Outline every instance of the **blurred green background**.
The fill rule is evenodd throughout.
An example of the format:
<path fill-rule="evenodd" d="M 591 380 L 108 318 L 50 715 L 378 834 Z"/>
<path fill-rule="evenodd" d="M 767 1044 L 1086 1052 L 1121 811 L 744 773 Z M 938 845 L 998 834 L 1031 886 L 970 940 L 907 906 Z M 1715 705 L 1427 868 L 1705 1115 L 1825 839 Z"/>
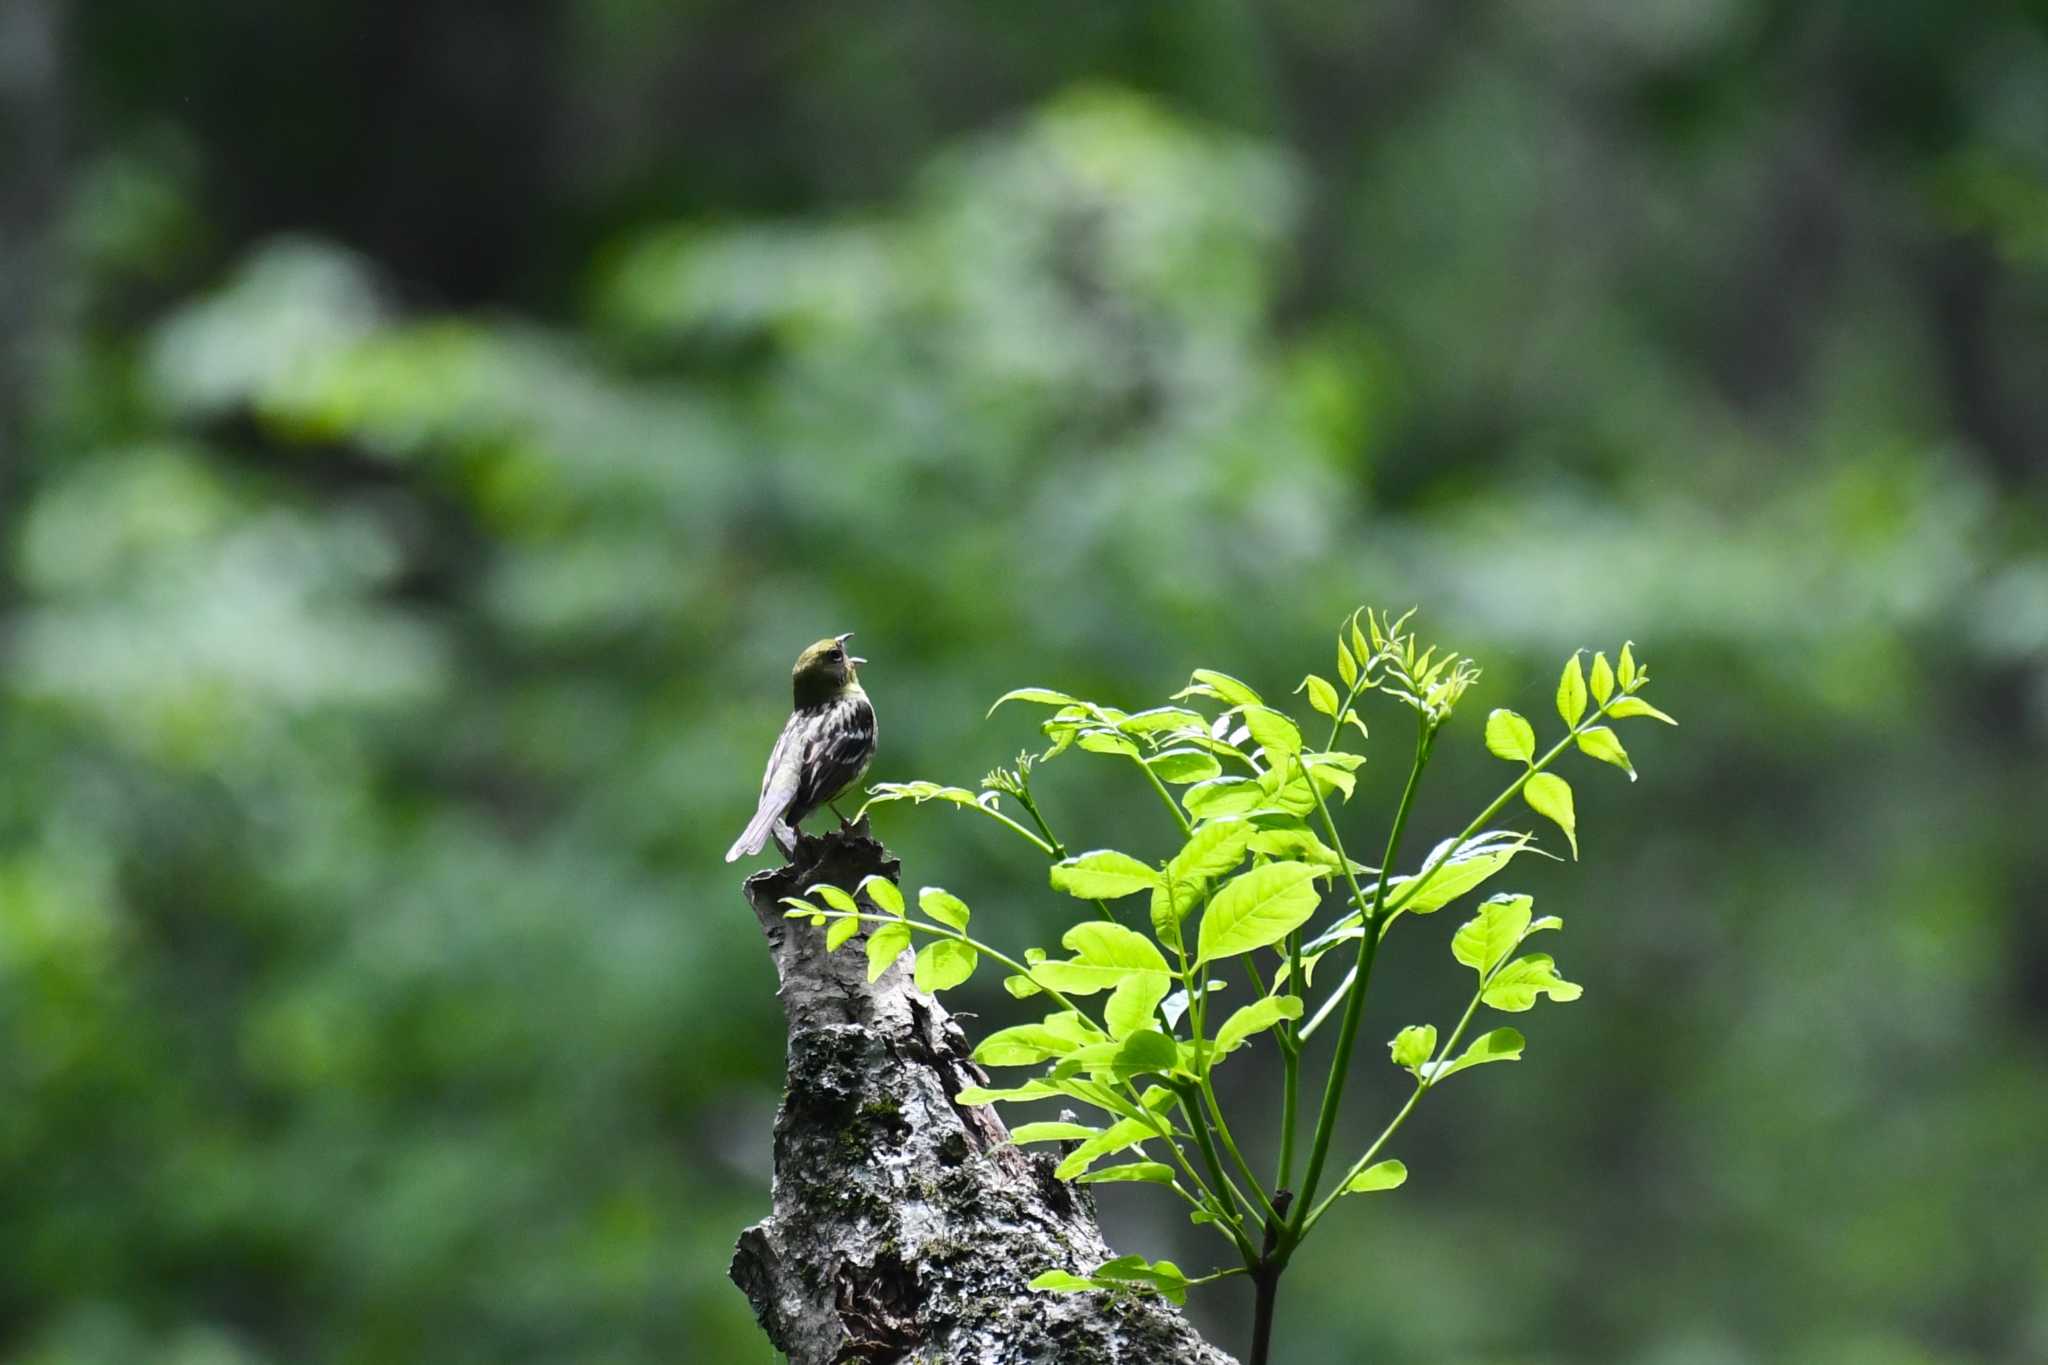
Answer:
<path fill-rule="evenodd" d="M 1500 781 L 1477 736 L 1490 705 L 1542 715 L 1564 653 L 1634 638 L 1681 730 L 1630 734 L 1643 781 L 1579 764 L 1580 865 L 1518 864 L 1509 881 L 1570 922 L 1554 949 L 1586 1000 L 1529 1015 L 1530 1059 L 1446 1091 L 1401 1136 L 1411 1184 L 1328 1220 L 1284 1289 L 1278 1355 L 1289 1362 L 1917 1365 L 2048 1360 L 2048 17 L 2041 3 L 1579 0 L 980 5 L 478 0 L 6 0 L 0 19 L 0 934 L 0 1358 L 23 1365 L 766 1361 L 772 1355 L 723 1271 L 737 1231 L 763 1214 L 783 1039 L 768 960 L 721 852 L 747 816 L 800 645 L 855 628 L 883 730 L 873 778 L 973 781 L 1033 739 L 1030 716 L 985 706 L 1023 682 L 1144 705 L 1209 664 L 1284 694 L 1358 602 L 1424 607 L 1424 630 L 1485 664 L 1420 807 L 1417 849 L 1463 824 Z M 1011 948 L 1056 937 L 1063 911 L 1027 850 L 957 812 L 889 806 L 876 819 L 914 882 L 944 882 Z M 1462 1001 L 1447 915 L 1406 925 L 1382 966 L 1341 1156 L 1403 1093 L 1382 1040 Z M 1117 767 L 1074 753 L 1040 781 L 1068 841 L 1158 852 L 1168 832 Z M 1206 1268 L 1216 1253 L 1163 1197 L 1111 1189 L 1103 1213 L 1118 1246 Z M 1380 726 L 1349 824 L 1370 845 L 1404 761 L 1399 722 Z M 1219 1286 L 1194 1311 L 1217 1341 L 1243 1350 L 1247 1301 Z M 1265 1051 L 1234 1065 L 1232 1104 L 1271 1109 Z M 963 999 L 989 1027 L 1022 1015 L 989 978 Z"/>

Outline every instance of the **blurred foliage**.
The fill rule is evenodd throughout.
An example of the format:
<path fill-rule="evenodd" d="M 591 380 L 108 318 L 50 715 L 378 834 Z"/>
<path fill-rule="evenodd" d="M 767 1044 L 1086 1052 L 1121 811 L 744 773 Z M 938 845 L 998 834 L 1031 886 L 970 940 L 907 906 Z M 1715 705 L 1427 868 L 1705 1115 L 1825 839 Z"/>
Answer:
<path fill-rule="evenodd" d="M 802 641 L 857 628 L 882 731 L 874 778 L 971 781 L 1032 738 L 1024 717 L 981 718 L 1005 687 L 1036 681 L 1119 702 L 1159 694 L 1208 661 L 1280 694 L 1353 601 L 1412 602 L 1488 671 L 1464 711 L 1537 706 L 1564 651 L 1631 633 L 1655 656 L 1685 742 L 1638 742 L 1663 818 L 1619 781 L 1582 792 L 1586 876 L 1521 885 L 1572 918 L 1585 997 L 1530 1058 L 1407 1129 L 1412 1183 L 1341 1226 L 1288 1284 L 1279 1352 L 1291 1361 L 1949 1364 L 2047 1357 L 2048 843 L 2040 834 L 2047 708 L 2048 33 L 2038 4 L 1611 4 L 1095 7 L 504 5 L 15 0 L 0 28 L 0 112 L 33 154 L 0 194 L 9 332 L 37 342 L 1 385 L 0 613 L 0 1357 L 33 1364 L 754 1360 L 769 1353 L 723 1271 L 736 1230 L 762 1213 L 782 1036 L 768 965 L 719 852 L 745 818 Z M 1058 915 L 1040 865 L 938 808 L 877 812 L 914 879 L 958 886 L 990 936 L 1042 941 Z M 1475 723 L 1451 733 L 1417 830 L 1457 829 L 1490 779 Z M 1384 983 L 1365 1048 L 1445 994 L 1457 964 Z M 1122 803 L 1075 771 L 1041 792 L 1066 827 L 1099 828 Z M 1190 1231 L 1108 1189 L 1112 1236 L 1164 1253 Z M 1392 1074 L 1353 1088 L 1353 1133 L 1399 1098 Z M 1379 809 L 1400 767 L 1374 748 L 1358 808 Z M 1244 1306 L 1219 1289 L 1206 1324 L 1235 1348 Z M 1129 829 L 1114 841 L 1151 856 L 1171 831 Z M 1022 1017 L 993 987 L 978 1002 L 992 1023 Z"/>

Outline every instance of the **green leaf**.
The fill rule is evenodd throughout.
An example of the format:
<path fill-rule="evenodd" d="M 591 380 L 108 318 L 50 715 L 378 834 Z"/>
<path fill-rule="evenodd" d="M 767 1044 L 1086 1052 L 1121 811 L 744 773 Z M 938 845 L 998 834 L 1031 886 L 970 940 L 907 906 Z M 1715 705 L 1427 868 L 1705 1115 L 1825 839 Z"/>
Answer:
<path fill-rule="evenodd" d="M 1022 1124 L 1011 1130 L 1010 1139 L 1013 1144 L 1021 1146 L 1044 1141 L 1085 1140 L 1098 1136 L 1103 1130 L 1068 1121 L 1046 1121 Z"/>
<path fill-rule="evenodd" d="M 1026 1102 L 1051 1096 L 1061 1093 L 1053 1087 L 1041 1081 L 1033 1080 L 1019 1087 L 1009 1088 L 963 1087 L 954 1098 L 962 1105 L 983 1105 L 1006 1102 Z"/>
<path fill-rule="evenodd" d="M 1261 804 L 1266 796 L 1257 779 L 1235 776 L 1226 776 L 1203 782 L 1189 788 L 1182 799 L 1190 816 L 1197 821 L 1206 821 L 1251 810 Z"/>
<path fill-rule="evenodd" d="M 1172 986 L 1171 978 L 1164 972 L 1140 972 L 1128 976 L 1116 986 L 1104 1008 L 1104 1021 L 1112 1036 L 1121 1039 L 1140 1030 L 1156 1026 L 1156 1010 Z"/>
<path fill-rule="evenodd" d="M 1089 919 L 1070 928 L 1062 938 L 1062 944 L 1076 955 L 1069 961 L 1045 961 L 1031 967 L 1031 977 L 1040 984 L 1069 994 L 1089 994 L 1116 987 L 1133 974 L 1168 975 L 1168 964 L 1151 940 L 1124 925 Z"/>
<path fill-rule="evenodd" d="M 1194 681 L 1210 689 L 1214 695 L 1232 706 L 1254 706 L 1262 704 L 1262 699 L 1256 691 L 1237 679 L 1226 674 L 1206 669 L 1195 669 L 1192 675 Z"/>
<path fill-rule="evenodd" d="M 1597 652 L 1594 657 L 1590 679 L 1590 687 L 1593 700 L 1596 704 L 1605 704 L 1611 696 L 1614 684 L 1614 674 L 1603 652 Z"/>
<path fill-rule="evenodd" d="M 1302 747 L 1301 733 L 1295 723 L 1279 711 L 1260 705 L 1248 705 L 1242 712 L 1245 724 L 1250 729 L 1252 737 L 1269 756 L 1290 755 L 1299 753 Z"/>
<path fill-rule="evenodd" d="M 1510 962 L 1499 970 L 1485 988 L 1482 998 L 1490 1007 L 1507 1012 L 1522 1012 L 1531 1009 L 1539 996 L 1546 995 L 1555 1002 L 1565 1002 L 1581 997 L 1582 988 L 1557 976 L 1553 959 L 1545 954 L 1530 954 Z"/>
<path fill-rule="evenodd" d="M 1114 850 L 1102 849 L 1068 858 L 1054 865 L 1049 873 L 1052 887 L 1080 899 L 1114 899 L 1144 891 L 1161 884 L 1161 877 L 1157 870 L 1129 855 Z"/>
<path fill-rule="evenodd" d="M 1065 1055 L 1080 1045 L 1079 1041 L 1065 1032 L 1042 1023 L 1011 1026 L 989 1035 L 973 1050 L 972 1059 L 983 1066 L 1028 1065 Z"/>
<path fill-rule="evenodd" d="M 1354 612 L 1350 621 L 1350 638 L 1352 650 L 1362 668 L 1368 667 L 1374 656 L 1374 651 L 1365 632 L 1358 624 L 1360 612 Z"/>
<path fill-rule="evenodd" d="M 1096 1160 L 1129 1148 L 1159 1135 L 1150 1122 L 1140 1118 L 1131 1117 L 1122 1119 L 1094 1137 L 1085 1141 L 1062 1160 L 1055 1170 L 1056 1178 L 1071 1180 L 1086 1171 Z"/>
<path fill-rule="evenodd" d="M 836 951 L 859 932 L 861 922 L 852 915 L 844 915 L 834 920 L 826 931 L 825 942 L 827 952 Z"/>
<path fill-rule="evenodd" d="M 1441 843 L 1424 862 L 1425 871 L 1413 877 L 1396 877 L 1389 887 L 1389 905 L 1407 913 L 1424 914 L 1432 912 L 1477 888 L 1496 874 L 1529 845 L 1530 835 L 1491 830 L 1478 836 L 1457 853 L 1445 859 Z"/>
<path fill-rule="evenodd" d="M 917 953 L 915 961 L 915 984 L 919 990 L 932 994 L 959 986 L 971 977 L 978 961 L 978 953 L 971 946 L 957 939 L 941 938 L 929 942 Z"/>
<path fill-rule="evenodd" d="M 1181 925 L 1199 902 L 1202 887 L 1186 882 L 1169 882 L 1154 888 L 1150 896 L 1149 917 L 1157 939 L 1179 952 L 1182 946 Z"/>
<path fill-rule="evenodd" d="M 1088 751 L 1136 758 L 1141 754 L 1135 742 L 1114 730 L 1092 729 L 1081 733 L 1076 742 L 1081 749 Z"/>
<path fill-rule="evenodd" d="M 1220 1058 L 1242 1045 L 1257 1033 L 1273 1027 L 1282 1020 L 1298 1019 L 1302 1013 L 1302 1001 L 1294 995 L 1278 995 L 1263 998 L 1238 1009 L 1217 1030 L 1210 1048 L 1212 1057 Z"/>
<path fill-rule="evenodd" d="M 854 898 L 845 891 L 834 885 L 821 883 L 809 888 L 834 909 L 844 912 L 857 912 L 858 906 Z"/>
<path fill-rule="evenodd" d="M 1336 645 L 1337 673 L 1347 691 L 1354 689 L 1358 676 L 1358 665 L 1340 630 Z"/>
<path fill-rule="evenodd" d="M 1307 828 L 1298 825 L 1261 829 L 1252 835 L 1249 844 L 1251 849 L 1275 859 L 1304 861 L 1316 864 L 1329 871 L 1341 870 L 1342 861 L 1337 853 L 1324 844 Z"/>
<path fill-rule="evenodd" d="M 995 711 L 1008 702 L 1017 701 L 1063 706 L 1080 704 L 1076 698 L 1052 689 L 1037 687 L 1025 687 L 1012 690 L 1001 697 L 991 706 L 987 714 L 992 716 Z"/>
<path fill-rule="evenodd" d="M 1433 1085 L 1460 1071 L 1488 1063 L 1520 1060 L 1525 1044 L 1524 1036 L 1515 1028 L 1502 1028 L 1493 1030 L 1473 1041 L 1459 1058 L 1425 1070 L 1424 1080 Z"/>
<path fill-rule="evenodd" d="M 1129 715 L 1119 722 L 1117 728 L 1126 734 L 1148 734 L 1177 730 L 1193 730 L 1206 732 L 1207 723 L 1204 717 L 1195 711 L 1179 707 L 1157 707 Z"/>
<path fill-rule="evenodd" d="M 1052 1269 L 1041 1273 L 1030 1281 L 1028 1287 L 1037 1290 L 1056 1293 L 1104 1292 L 1112 1291 L 1112 1286 L 1098 1283 L 1091 1279 L 1077 1276 L 1066 1270 Z"/>
<path fill-rule="evenodd" d="M 1221 764 L 1213 754 L 1198 748 L 1174 748 L 1154 754 L 1145 760 L 1147 765 L 1161 781 L 1177 785 L 1206 781 L 1221 775 Z"/>
<path fill-rule="evenodd" d="M 1025 976 L 1014 974 L 1004 977 L 1003 984 L 1006 991 L 1016 999 L 1026 999 L 1043 993 L 1040 986 Z"/>
<path fill-rule="evenodd" d="M 911 943 L 911 932 L 906 924 L 899 922 L 879 926 L 871 934 L 867 942 L 868 975 L 870 983 L 876 981 Z"/>
<path fill-rule="evenodd" d="M 1114 1055 L 1113 1068 L 1119 1077 L 1127 1078 L 1146 1073 L 1170 1074 L 1180 1063 L 1180 1053 L 1175 1041 L 1163 1032 L 1150 1028 L 1134 1031 L 1123 1040 Z"/>
<path fill-rule="evenodd" d="M 1489 713 L 1485 729 L 1485 743 L 1490 752 L 1503 759 L 1527 763 L 1533 760 L 1535 745 L 1534 729 L 1527 720 L 1512 710 L 1498 708 Z"/>
<path fill-rule="evenodd" d="M 1350 1194 L 1376 1192 L 1394 1189 L 1405 1183 L 1408 1173 L 1405 1164 L 1398 1160 L 1384 1160 L 1373 1164 L 1352 1178 L 1344 1187 L 1344 1193 Z"/>
<path fill-rule="evenodd" d="M 1638 777 L 1629 758 L 1612 729 L 1604 726 L 1594 726 L 1581 731 L 1576 737 L 1577 747 L 1587 755 L 1625 771 L 1632 782 Z"/>
<path fill-rule="evenodd" d="M 1338 714 L 1342 700 L 1334 687 L 1327 681 L 1316 675 L 1310 673 L 1304 679 L 1299 691 L 1305 687 L 1311 706 L 1317 711 L 1334 719 Z"/>
<path fill-rule="evenodd" d="M 1617 671 L 1619 682 L 1624 691 L 1632 690 L 1635 686 L 1638 674 L 1637 665 L 1632 652 L 1632 642 L 1625 642 L 1620 652 Z"/>
<path fill-rule="evenodd" d="M 1259 779 L 1263 805 L 1297 816 L 1304 816 L 1317 809 L 1315 794 L 1303 776 L 1303 767 L 1295 756 L 1280 755 Z"/>
<path fill-rule="evenodd" d="M 1148 1263 L 1142 1257 L 1126 1255 L 1099 1264 L 1092 1273 L 1097 1282 L 1128 1288 L 1141 1287 L 1155 1289 L 1174 1303 L 1184 1303 L 1188 1281 L 1183 1271 L 1173 1262 L 1166 1260 Z"/>
<path fill-rule="evenodd" d="M 1320 869 L 1307 863 L 1288 861 L 1267 864 L 1236 876 L 1215 895 L 1202 917 L 1198 942 L 1198 961 L 1248 952 L 1280 940 L 1314 914 L 1320 897 L 1314 881 Z"/>
<path fill-rule="evenodd" d="M 1433 1025 L 1405 1026 L 1390 1043 L 1390 1054 L 1395 1064 L 1412 1071 L 1418 1071 L 1434 1054 L 1437 1042 L 1437 1031 Z"/>
<path fill-rule="evenodd" d="M 1242 862 L 1257 828 L 1242 820 L 1209 822 L 1192 835 L 1168 863 L 1165 877 L 1169 881 L 1207 882 L 1234 871 Z"/>
<path fill-rule="evenodd" d="M 1347 801 L 1352 794 L 1355 784 L 1354 769 L 1363 762 L 1362 756 L 1340 751 L 1325 753 L 1306 752 L 1300 756 L 1300 763 L 1325 794 L 1339 793 Z"/>
<path fill-rule="evenodd" d="M 970 915 L 969 909 L 964 902 L 942 888 L 927 886 L 919 890 L 919 909 L 930 919 L 961 931 L 966 929 Z"/>
<path fill-rule="evenodd" d="M 1638 697 L 1625 697 L 1615 702 L 1606 712 L 1610 718 L 1618 719 L 1639 716 L 1648 716 L 1675 727 L 1679 722 Z"/>
<path fill-rule="evenodd" d="M 859 885 L 859 891 L 867 895 L 875 906 L 885 912 L 900 917 L 906 913 L 905 904 L 900 890 L 895 883 L 878 874 L 869 874 Z"/>
<path fill-rule="evenodd" d="M 1563 670 L 1556 697 L 1557 708 L 1567 726 L 1576 726 L 1586 709 L 1587 693 L 1578 654 L 1574 653 Z"/>
<path fill-rule="evenodd" d="M 1174 1183 L 1174 1172 L 1170 1166 L 1155 1162 L 1139 1162 L 1106 1167 L 1084 1173 L 1076 1178 L 1076 1183 L 1124 1182 L 1135 1181 L 1169 1184 Z"/>
<path fill-rule="evenodd" d="M 1495 896 L 1481 905 L 1478 915 L 1460 927 L 1454 936 L 1452 950 L 1457 960 L 1472 968 L 1484 977 L 1513 951 L 1527 934 L 1531 916 L 1532 899 L 1527 895 Z"/>
<path fill-rule="evenodd" d="M 1576 841 L 1574 807 L 1571 789 L 1564 779 L 1548 772 L 1537 774 L 1530 778 L 1524 789 L 1525 798 L 1534 810 L 1555 822 L 1565 832 L 1575 860 L 1578 853 Z"/>

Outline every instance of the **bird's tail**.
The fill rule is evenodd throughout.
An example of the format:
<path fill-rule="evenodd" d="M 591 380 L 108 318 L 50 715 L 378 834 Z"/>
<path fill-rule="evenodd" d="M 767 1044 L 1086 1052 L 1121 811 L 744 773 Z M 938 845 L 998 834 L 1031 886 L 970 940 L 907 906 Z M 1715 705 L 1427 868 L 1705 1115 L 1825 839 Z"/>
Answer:
<path fill-rule="evenodd" d="M 742 857 L 758 854 L 762 849 L 776 820 L 781 813 L 774 803 L 764 801 L 746 828 L 725 855 L 725 860 L 729 863 Z"/>

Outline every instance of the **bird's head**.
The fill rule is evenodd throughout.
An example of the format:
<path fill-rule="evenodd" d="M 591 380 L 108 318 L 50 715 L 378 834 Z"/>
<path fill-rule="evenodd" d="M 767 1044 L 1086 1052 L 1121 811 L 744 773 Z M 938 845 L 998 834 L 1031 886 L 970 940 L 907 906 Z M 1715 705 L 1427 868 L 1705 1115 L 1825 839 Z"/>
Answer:
<path fill-rule="evenodd" d="M 794 702 L 799 709 L 831 701 L 850 688 L 859 686 L 854 666 L 867 661 L 849 653 L 846 646 L 852 631 L 838 636 L 822 639 L 809 646 L 800 654 L 792 671 Z"/>

